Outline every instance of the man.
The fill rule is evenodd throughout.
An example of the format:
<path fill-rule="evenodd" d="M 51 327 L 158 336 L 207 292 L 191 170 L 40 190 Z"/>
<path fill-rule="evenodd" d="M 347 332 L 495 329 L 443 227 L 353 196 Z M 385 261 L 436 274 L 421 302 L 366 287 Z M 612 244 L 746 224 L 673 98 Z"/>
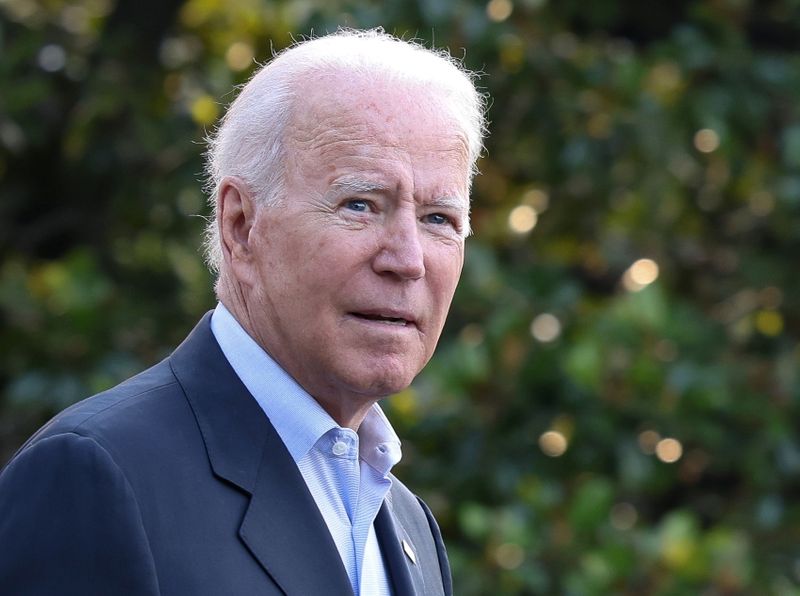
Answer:
<path fill-rule="evenodd" d="M 251 80 L 231 106 L 209 147 L 209 172 L 215 212 L 207 243 L 210 263 L 217 271 L 218 306 L 165 361 L 112 389 L 76 405 L 57 416 L 24 445 L 0 476 L 0 585 L 4 594 L 147 595 L 439 595 L 452 593 L 447 556 L 431 512 L 389 472 L 400 458 L 400 443 L 376 401 L 407 386 L 433 354 L 461 271 L 468 225 L 469 190 L 483 131 L 482 102 L 469 77 L 451 59 L 376 31 L 340 33 L 302 43 L 276 57 Z"/>

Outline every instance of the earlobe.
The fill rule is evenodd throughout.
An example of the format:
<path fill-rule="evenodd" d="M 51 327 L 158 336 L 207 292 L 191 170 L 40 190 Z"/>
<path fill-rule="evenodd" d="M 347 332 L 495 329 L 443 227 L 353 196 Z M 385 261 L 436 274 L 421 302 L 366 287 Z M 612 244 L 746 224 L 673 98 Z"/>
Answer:
<path fill-rule="evenodd" d="M 235 177 L 225 177 L 220 184 L 218 194 L 217 222 L 219 227 L 222 252 L 225 263 L 240 282 L 245 282 L 249 275 L 249 268 L 252 261 L 252 230 L 255 223 L 256 207 L 252 196 L 244 181 Z"/>

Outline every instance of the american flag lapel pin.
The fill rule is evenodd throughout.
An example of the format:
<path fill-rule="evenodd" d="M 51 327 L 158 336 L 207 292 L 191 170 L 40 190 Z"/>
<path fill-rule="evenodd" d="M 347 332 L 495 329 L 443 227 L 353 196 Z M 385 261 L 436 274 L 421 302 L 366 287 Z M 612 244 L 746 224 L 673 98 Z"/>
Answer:
<path fill-rule="evenodd" d="M 412 563 L 416 565 L 416 556 L 410 544 L 404 539 L 400 542 L 402 543 L 403 550 L 406 555 Z"/>

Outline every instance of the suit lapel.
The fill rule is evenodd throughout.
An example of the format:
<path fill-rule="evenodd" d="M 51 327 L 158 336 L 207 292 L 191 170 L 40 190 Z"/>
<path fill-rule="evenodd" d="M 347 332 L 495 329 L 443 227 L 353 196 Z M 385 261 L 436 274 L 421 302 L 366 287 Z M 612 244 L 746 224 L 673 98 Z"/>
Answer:
<path fill-rule="evenodd" d="M 353 596 L 348 577 L 326 525 L 293 460 L 266 416 L 229 365 L 210 330 L 210 315 L 208 313 L 170 358 L 171 369 L 182 386 L 200 427 L 213 471 L 218 476 L 234 484 L 252 496 L 239 531 L 243 543 L 266 571 L 288 596 L 308 596 L 315 593 L 336 596 Z"/>
<path fill-rule="evenodd" d="M 415 584 L 422 587 L 422 577 L 418 569 L 413 569 L 416 565 L 409 560 L 402 546 L 402 540 L 406 540 L 410 544 L 404 530 L 400 528 L 401 535 L 399 535 L 389 500 L 388 494 L 375 519 L 375 530 L 385 564 L 391 580 L 394 596 L 412 596 L 425 594 L 422 590 L 415 589 Z M 420 577 L 412 577 L 416 574 Z"/>
<path fill-rule="evenodd" d="M 240 535 L 253 554 L 288 595 L 305 596 L 313 594 L 352 596 L 350 581 L 325 523 L 294 462 L 274 429 L 270 429 L 254 493 L 240 530 Z"/>
<path fill-rule="evenodd" d="M 397 549 L 399 540 L 402 556 L 395 556 L 396 565 L 404 564 L 408 570 L 415 592 L 419 596 L 443 596 L 452 595 L 449 566 L 439 532 L 434 520 L 423 503 L 400 482 L 395 478 L 391 489 L 387 495 L 385 503 L 392 520 L 396 536 L 393 547 Z M 391 552 L 392 544 L 387 544 L 387 552 Z"/>

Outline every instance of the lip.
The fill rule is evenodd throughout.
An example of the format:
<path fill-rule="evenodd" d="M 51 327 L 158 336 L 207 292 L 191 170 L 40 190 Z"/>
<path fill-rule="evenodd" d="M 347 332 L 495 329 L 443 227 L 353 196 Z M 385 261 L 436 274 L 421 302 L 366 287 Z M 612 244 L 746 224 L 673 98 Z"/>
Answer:
<path fill-rule="evenodd" d="M 377 309 L 369 308 L 367 309 L 358 309 L 347 312 L 348 316 L 354 319 L 365 323 L 378 324 L 400 328 L 415 328 L 417 324 L 416 318 L 409 312 L 390 308 L 384 309 Z"/>

